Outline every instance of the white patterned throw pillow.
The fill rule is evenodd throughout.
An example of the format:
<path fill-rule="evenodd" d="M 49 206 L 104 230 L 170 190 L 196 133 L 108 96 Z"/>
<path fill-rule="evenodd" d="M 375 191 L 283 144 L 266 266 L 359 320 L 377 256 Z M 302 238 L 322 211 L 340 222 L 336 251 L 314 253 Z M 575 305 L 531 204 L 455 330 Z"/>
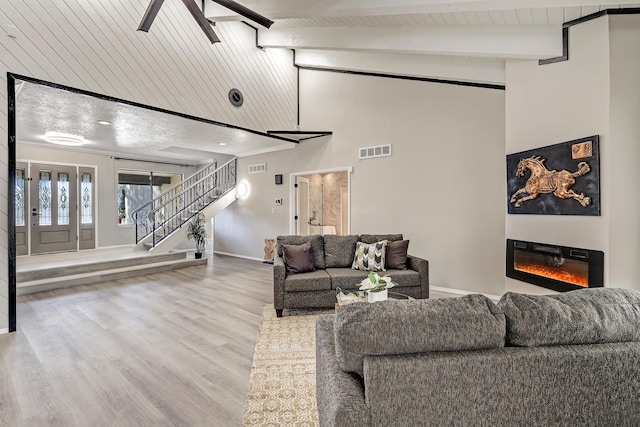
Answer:
<path fill-rule="evenodd" d="M 388 240 L 383 240 L 372 244 L 368 244 L 361 242 L 357 242 L 355 252 L 354 260 L 352 265 L 352 269 L 367 271 L 385 271 L 385 251 Z"/>

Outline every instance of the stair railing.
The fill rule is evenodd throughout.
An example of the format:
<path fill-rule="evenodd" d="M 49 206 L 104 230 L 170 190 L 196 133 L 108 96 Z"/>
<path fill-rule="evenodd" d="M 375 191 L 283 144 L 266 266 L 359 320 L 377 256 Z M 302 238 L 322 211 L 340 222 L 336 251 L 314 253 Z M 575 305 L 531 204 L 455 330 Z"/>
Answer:
<path fill-rule="evenodd" d="M 136 244 L 153 234 L 153 247 L 167 236 L 187 222 L 197 213 L 205 207 L 212 203 L 231 189 L 236 185 L 237 176 L 236 171 L 237 159 L 234 158 L 218 168 L 210 166 L 200 171 L 181 183 L 171 188 L 144 205 L 133 211 L 131 215 L 136 227 Z"/>

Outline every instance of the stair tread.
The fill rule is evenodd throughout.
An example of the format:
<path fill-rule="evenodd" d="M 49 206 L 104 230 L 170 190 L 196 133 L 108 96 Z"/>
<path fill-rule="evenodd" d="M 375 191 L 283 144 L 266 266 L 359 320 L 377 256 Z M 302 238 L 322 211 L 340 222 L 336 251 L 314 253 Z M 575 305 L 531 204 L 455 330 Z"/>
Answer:
<path fill-rule="evenodd" d="M 139 256 L 132 252 L 132 256 L 97 261 L 95 260 L 86 260 L 71 264 L 63 264 L 54 266 L 48 265 L 40 267 L 23 268 L 17 271 L 17 275 L 18 279 L 24 276 L 36 275 L 45 273 L 60 276 L 56 273 L 66 270 L 73 270 L 101 266 L 103 270 L 108 270 L 113 268 L 112 266 L 124 263 L 134 263 L 139 262 L 139 265 L 160 262 L 156 260 L 164 259 L 166 261 L 185 258 L 185 252 L 172 252 L 161 254 L 150 254 L 139 251 Z"/>
<path fill-rule="evenodd" d="M 40 285 L 38 284 L 53 283 L 59 281 L 68 281 L 76 279 L 91 277 L 114 274 L 124 272 L 158 268 L 158 267 L 167 265 L 192 264 L 199 264 L 203 263 L 201 259 L 196 260 L 195 258 L 176 259 L 175 260 L 141 264 L 132 266 L 105 270 L 99 270 L 86 273 L 75 274 L 28 281 L 20 282 L 15 285 L 19 288 Z"/>

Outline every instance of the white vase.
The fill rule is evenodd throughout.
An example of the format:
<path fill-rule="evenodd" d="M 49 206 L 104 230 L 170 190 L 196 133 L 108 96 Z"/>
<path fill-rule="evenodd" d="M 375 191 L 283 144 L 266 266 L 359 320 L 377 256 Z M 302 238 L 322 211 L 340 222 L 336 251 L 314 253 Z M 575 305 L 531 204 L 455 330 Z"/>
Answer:
<path fill-rule="evenodd" d="M 387 299 L 388 297 L 388 293 L 387 288 L 383 290 L 378 292 L 367 292 L 367 300 L 369 303 L 388 300 Z"/>

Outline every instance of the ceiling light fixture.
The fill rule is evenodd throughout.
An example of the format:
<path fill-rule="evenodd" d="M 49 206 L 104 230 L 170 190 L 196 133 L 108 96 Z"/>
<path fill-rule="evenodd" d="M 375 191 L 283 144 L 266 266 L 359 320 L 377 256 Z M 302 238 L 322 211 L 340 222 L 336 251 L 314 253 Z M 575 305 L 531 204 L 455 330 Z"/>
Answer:
<path fill-rule="evenodd" d="M 98 123 L 102 125 L 110 125 L 111 123 L 111 122 L 104 120 L 99 120 Z"/>
<path fill-rule="evenodd" d="M 70 146 L 79 146 L 89 143 L 81 136 L 70 134 L 50 131 L 45 134 L 45 140 L 51 143 L 56 144 Z"/>
<path fill-rule="evenodd" d="M 228 144 L 225 142 L 220 142 L 219 145 L 224 146 Z"/>

